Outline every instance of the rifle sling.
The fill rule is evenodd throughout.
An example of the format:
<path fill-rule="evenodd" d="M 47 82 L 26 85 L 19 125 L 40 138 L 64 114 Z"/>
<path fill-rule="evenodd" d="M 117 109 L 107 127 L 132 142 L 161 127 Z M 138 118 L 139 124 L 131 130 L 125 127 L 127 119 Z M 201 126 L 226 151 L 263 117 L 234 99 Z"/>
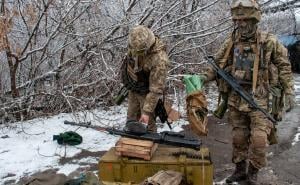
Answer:
<path fill-rule="evenodd" d="M 260 51 L 261 51 L 260 33 L 258 33 L 257 36 L 257 47 L 255 47 L 255 58 L 253 66 L 252 83 L 252 94 L 253 96 L 256 90 L 258 76 L 259 68 Z"/>

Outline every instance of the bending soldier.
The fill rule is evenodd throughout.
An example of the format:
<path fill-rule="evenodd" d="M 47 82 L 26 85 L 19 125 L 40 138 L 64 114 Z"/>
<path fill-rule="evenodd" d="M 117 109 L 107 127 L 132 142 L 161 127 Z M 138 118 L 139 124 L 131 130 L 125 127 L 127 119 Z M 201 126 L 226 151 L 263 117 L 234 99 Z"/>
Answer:
<path fill-rule="evenodd" d="M 163 94 L 167 74 L 168 56 L 167 57 L 165 46 L 159 38 L 155 36 L 151 30 L 146 27 L 139 25 L 132 29 L 129 34 L 128 45 L 129 45 L 127 58 L 125 60 L 123 66 L 123 82 L 127 89 L 129 89 L 128 100 L 128 109 L 127 116 L 129 120 L 135 120 L 147 124 L 148 131 L 155 132 L 157 131 L 154 112 L 156 106 L 159 99 Z"/>
<path fill-rule="evenodd" d="M 259 106 L 268 111 L 269 101 L 269 93 L 272 86 L 280 84 L 288 100 L 293 101 L 293 78 L 291 70 L 291 66 L 287 58 L 287 51 L 278 41 L 274 35 L 260 31 L 257 24 L 261 19 L 261 13 L 259 5 L 254 0 L 233 0 L 231 8 L 232 17 L 235 28 L 231 35 L 223 44 L 217 53 L 215 62 L 220 67 L 232 75 L 242 87 L 252 95 Z M 211 68 L 206 72 L 205 81 L 217 80 L 220 93 L 227 94 L 229 111 L 228 120 L 232 127 L 233 144 L 232 160 L 236 167 L 234 173 L 226 179 L 227 184 L 236 181 L 248 180 L 248 184 L 254 185 L 257 184 L 257 175 L 260 168 L 266 167 L 266 150 L 269 144 L 268 138 L 273 126 L 271 121 L 261 112 L 252 108 L 234 91 L 221 79 L 218 79 Z M 278 70 L 278 76 L 271 73 L 274 68 Z M 247 171 L 247 160 L 249 163 Z"/>

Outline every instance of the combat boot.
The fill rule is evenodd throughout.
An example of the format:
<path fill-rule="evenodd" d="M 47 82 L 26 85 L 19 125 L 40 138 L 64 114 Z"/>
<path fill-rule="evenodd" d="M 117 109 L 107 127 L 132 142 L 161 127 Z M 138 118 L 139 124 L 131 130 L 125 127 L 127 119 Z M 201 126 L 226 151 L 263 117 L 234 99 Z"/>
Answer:
<path fill-rule="evenodd" d="M 250 162 L 248 170 L 247 181 L 248 185 L 258 185 L 257 178 L 258 173 L 259 169 L 255 168 Z"/>
<path fill-rule="evenodd" d="M 236 163 L 236 168 L 234 172 L 231 176 L 226 179 L 226 183 L 230 183 L 237 182 L 241 181 L 246 180 L 247 177 L 246 172 L 246 161 L 242 161 L 238 163 Z"/>

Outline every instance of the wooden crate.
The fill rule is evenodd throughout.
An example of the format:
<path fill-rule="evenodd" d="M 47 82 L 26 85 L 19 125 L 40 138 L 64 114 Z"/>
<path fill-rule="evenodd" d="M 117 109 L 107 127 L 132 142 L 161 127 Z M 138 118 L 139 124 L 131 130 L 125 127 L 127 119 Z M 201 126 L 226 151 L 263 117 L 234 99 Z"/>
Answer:
<path fill-rule="evenodd" d="M 116 144 L 116 148 L 115 153 L 117 156 L 124 156 L 140 158 L 146 160 L 150 160 L 157 148 L 158 144 L 154 143 L 151 141 L 142 140 L 134 139 L 123 137 L 121 137 Z"/>

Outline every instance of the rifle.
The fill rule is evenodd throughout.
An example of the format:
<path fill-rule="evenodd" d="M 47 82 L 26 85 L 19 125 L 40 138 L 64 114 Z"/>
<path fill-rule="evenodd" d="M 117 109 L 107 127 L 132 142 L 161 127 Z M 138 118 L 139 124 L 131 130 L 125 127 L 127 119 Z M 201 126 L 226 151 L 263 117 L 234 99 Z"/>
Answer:
<path fill-rule="evenodd" d="M 235 78 L 217 66 L 214 61 L 214 57 L 212 56 L 208 56 L 207 58 L 208 63 L 212 66 L 214 71 L 221 77 L 230 85 L 232 89 L 236 91 L 238 95 L 242 97 L 245 101 L 255 109 L 259 110 L 260 111 L 274 124 L 276 124 L 276 120 L 264 109 L 261 108 L 255 101 L 252 96 L 241 87 L 239 83 L 236 82 Z"/>
<path fill-rule="evenodd" d="M 199 139 L 195 139 L 186 137 L 186 135 L 182 133 L 178 133 L 174 132 L 166 131 L 159 133 L 154 133 L 150 132 L 139 134 L 132 133 L 123 131 L 112 127 L 103 127 L 91 125 L 90 122 L 84 123 L 77 123 L 68 121 L 64 121 L 64 124 L 78 126 L 95 129 L 95 130 L 100 131 L 105 131 L 113 135 L 117 135 L 121 136 L 135 139 L 148 140 L 152 141 L 155 143 L 170 145 L 174 146 L 192 148 L 198 150 L 199 150 L 201 145 L 201 141 Z"/>
<path fill-rule="evenodd" d="M 158 116 L 162 123 L 165 123 L 166 122 L 168 126 L 170 129 L 170 130 L 172 129 L 171 124 L 168 120 L 168 115 L 165 108 L 164 103 L 162 100 L 163 99 L 159 99 L 155 109 L 155 117 L 157 117 Z"/>

